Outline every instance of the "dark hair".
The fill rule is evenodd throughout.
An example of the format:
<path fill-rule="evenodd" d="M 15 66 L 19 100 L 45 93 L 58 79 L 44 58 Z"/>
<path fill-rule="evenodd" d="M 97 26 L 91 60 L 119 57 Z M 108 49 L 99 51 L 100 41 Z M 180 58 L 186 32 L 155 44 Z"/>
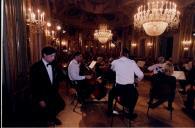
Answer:
<path fill-rule="evenodd" d="M 50 55 L 57 52 L 56 49 L 50 46 L 46 46 L 48 47 L 44 47 L 41 52 L 43 57 L 44 54 L 49 55 Z"/>
<path fill-rule="evenodd" d="M 129 56 L 129 50 L 127 48 L 123 48 L 122 53 L 123 56 Z"/>
<path fill-rule="evenodd" d="M 73 57 L 75 58 L 77 56 L 81 55 L 81 52 L 78 51 L 74 53 Z"/>

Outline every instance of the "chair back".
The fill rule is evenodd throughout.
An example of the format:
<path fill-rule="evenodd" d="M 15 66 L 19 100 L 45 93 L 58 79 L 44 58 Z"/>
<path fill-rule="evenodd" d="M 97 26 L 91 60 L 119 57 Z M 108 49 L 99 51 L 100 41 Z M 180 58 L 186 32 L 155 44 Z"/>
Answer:
<path fill-rule="evenodd" d="M 173 98 L 175 94 L 176 85 L 176 81 L 175 77 L 171 76 L 168 76 L 164 74 L 156 74 L 152 76 L 152 84 L 150 92 L 150 97 L 160 99 L 167 99 L 171 97 Z"/>

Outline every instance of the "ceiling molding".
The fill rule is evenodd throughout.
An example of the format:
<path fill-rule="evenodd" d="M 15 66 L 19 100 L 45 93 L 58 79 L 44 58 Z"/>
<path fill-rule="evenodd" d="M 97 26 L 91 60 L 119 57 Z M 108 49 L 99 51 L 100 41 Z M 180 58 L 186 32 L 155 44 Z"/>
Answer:
<path fill-rule="evenodd" d="M 112 28 L 119 27 L 127 27 L 133 24 L 133 16 L 137 11 L 137 7 L 141 5 L 146 1 L 144 0 L 94 0 L 50 0 L 52 4 L 53 8 L 52 15 L 53 17 L 62 21 L 64 25 L 73 25 L 81 27 L 90 28 L 95 28 L 98 24 L 103 22 L 109 24 Z M 181 13 L 187 8 L 193 9 L 192 13 L 194 13 L 195 8 L 194 10 L 195 1 L 193 0 L 172 0 L 179 6 L 177 6 Z"/>

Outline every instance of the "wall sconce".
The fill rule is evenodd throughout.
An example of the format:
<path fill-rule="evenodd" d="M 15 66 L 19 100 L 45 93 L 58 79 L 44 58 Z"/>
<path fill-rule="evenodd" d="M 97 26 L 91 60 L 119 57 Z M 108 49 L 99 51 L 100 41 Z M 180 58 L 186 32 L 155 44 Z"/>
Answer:
<path fill-rule="evenodd" d="M 147 43 L 147 47 L 152 48 L 153 44 L 154 43 L 148 42 Z"/>
<path fill-rule="evenodd" d="M 184 47 L 184 51 L 188 51 L 190 49 L 188 47 Z"/>
<path fill-rule="evenodd" d="M 192 40 L 183 40 L 182 43 L 184 47 L 184 51 L 188 51 L 192 42 L 190 41 Z"/>
<path fill-rule="evenodd" d="M 57 31 L 60 31 L 61 30 L 61 26 L 57 25 L 56 28 Z"/>
<path fill-rule="evenodd" d="M 27 23 L 31 25 L 32 24 L 43 26 L 45 25 L 45 13 L 40 11 L 38 8 L 37 13 L 33 12 L 31 8 L 29 8 L 27 14 L 27 20 L 26 18 Z"/>
<path fill-rule="evenodd" d="M 131 43 L 131 45 L 134 49 L 137 45 L 136 43 Z"/>
<path fill-rule="evenodd" d="M 110 47 L 113 48 L 117 47 L 114 45 L 116 44 L 111 43 Z"/>
<path fill-rule="evenodd" d="M 57 37 L 56 42 L 57 43 L 55 44 L 60 45 L 60 41 Z"/>
<path fill-rule="evenodd" d="M 192 35 L 193 36 L 195 37 L 195 32 L 193 32 Z"/>
<path fill-rule="evenodd" d="M 67 44 L 68 44 L 66 40 L 62 40 L 61 45 L 63 46 L 67 46 Z"/>
<path fill-rule="evenodd" d="M 47 38 L 48 37 L 54 40 L 55 40 L 57 35 L 57 30 L 58 32 L 62 29 L 60 25 L 55 26 L 57 25 L 52 25 L 51 22 L 47 22 L 45 30 L 45 34 Z M 54 22 L 54 24 L 55 24 L 55 23 Z M 63 29 L 63 31 L 64 31 L 64 30 Z"/>
<path fill-rule="evenodd" d="M 104 45 L 100 45 L 102 46 L 100 47 L 104 49 L 106 47 Z"/>

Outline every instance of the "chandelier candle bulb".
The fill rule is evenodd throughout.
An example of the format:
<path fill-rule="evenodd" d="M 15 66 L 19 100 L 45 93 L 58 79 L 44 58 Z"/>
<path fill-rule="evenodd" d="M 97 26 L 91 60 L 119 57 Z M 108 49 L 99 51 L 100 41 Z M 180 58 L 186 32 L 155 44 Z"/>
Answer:
<path fill-rule="evenodd" d="M 37 10 L 38 14 L 37 19 L 39 23 L 40 21 L 40 10 L 38 8 L 38 12 Z"/>
<path fill-rule="evenodd" d="M 34 15 L 36 14 L 32 12 L 31 15 L 32 22 L 35 22 L 36 19 L 35 18 L 36 16 Z"/>

